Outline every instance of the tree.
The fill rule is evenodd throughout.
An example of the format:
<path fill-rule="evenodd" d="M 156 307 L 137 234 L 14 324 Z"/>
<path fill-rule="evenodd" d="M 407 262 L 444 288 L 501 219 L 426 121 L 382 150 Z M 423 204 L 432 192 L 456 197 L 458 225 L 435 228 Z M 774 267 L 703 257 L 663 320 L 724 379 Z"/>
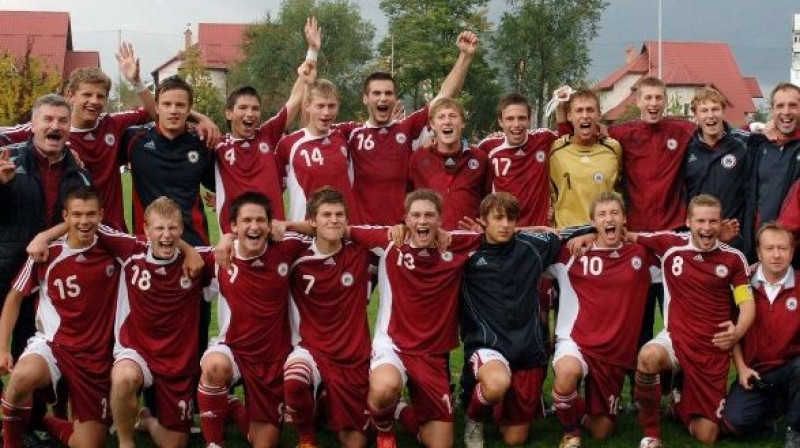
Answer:
<path fill-rule="evenodd" d="M 128 83 L 120 79 L 111 89 L 109 98 L 108 107 L 109 110 L 114 112 L 135 109 L 141 105 L 141 101 L 138 95 Z"/>
<path fill-rule="evenodd" d="M 532 117 L 535 124 L 543 125 L 543 112 L 553 90 L 565 83 L 573 85 L 584 83 L 590 61 L 588 43 L 597 36 L 598 22 L 607 3 L 603 0 L 511 0 L 512 10 L 503 14 L 497 31 L 492 41 L 496 60 L 503 68 L 508 81 L 516 91 L 529 97 L 534 112 Z"/>
<path fill-rule="evenodd" d="M 485 133 L 495 121 L 495 107 L 500 91 L 497 73 L 486 61 L 486 38 L 490 25 L 486 17 L 486 6 L 489 0 L 382 0 L 380 6 L 388 18 L 390 35 L 378 47 L 383 60 L 394 55 L 395 76 L 398 87 L 398 94 L 409 99 L 409 103 L 416 110 L 435 95 L 459 54 L 454 44 L 461 30 L 468 29 L 479 35 L 481 46 L 471 65 L 464 85 L 461 101 L 470 114 L 465 134 L 474 136 Z"/>
<path fill-rule="evenodd" d="M 340 117 L 355 118 L 363 106 L 361 102 L 361 84 L 373 56 L 372 45 L 375 29 L 372 24 L 361 17 L 358 5 L 349 0 L 284 0 L 276 17 L 267 14 L 262 22 L 248 29 L 244 46 L 245 59 L 233 69 L 229 81 L 230 85 L 248 84 L 257 88 L 262 96 L 262 107 L 268 113 L 274 113 L 284 104 L 296 79 L 296 69 L 303 61 L 307 46 L 303 34 L 306 18 L 314 14 L 322 28 L 322 46 L 318 61 L 318 76 L 331 80 L 338 86 L 340 98 Z"/>
<path fill-rule="evenodd" d="M 28 38 L 25 55 L 18 61 L 9 53 L 0 51 L 0 125 L 11 125 L 24 121 L 37 98 L 45 94 L 57 91 L 61 83 L 61 77 L 48 67 L 42 59 L 32 55 L 34 38 Z"/>
<path fill-rule="evenodd" d="M 209 74 L 203 65 L 201 52 L 198 46 L 192 46 L 183 52 L 183 62 L 179 69 L 179 75 L 192 85 L 194 101 L 193 102 L 193 110 L 201 113 L 212 119 L 220 129 L 227 129 L 227 124 L 224 115 L 224 107 L 223 96 L 224 92 L 220 91 L 213 83 Z"/>

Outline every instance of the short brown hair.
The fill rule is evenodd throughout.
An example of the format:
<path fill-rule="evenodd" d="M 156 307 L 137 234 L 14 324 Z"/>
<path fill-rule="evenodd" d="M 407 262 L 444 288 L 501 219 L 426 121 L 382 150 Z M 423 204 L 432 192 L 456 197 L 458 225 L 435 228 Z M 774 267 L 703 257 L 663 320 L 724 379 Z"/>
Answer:
<path fill-rule="evenodd" d="M 780 233 L 783 233 L 788 236 L 790 242 L 790 246 L 793 250 L 794 246 L 794 237 L 792 233 L 776 221 L 768 221 L 763 223 L 756 233 L 755 239 L 757 248 L 760 246 L 761 238 L 762 234 L 768 231 L 772 231 Z"/>
<path fill-rule="evenodd" d="M 526 97 L 518 93 L 512 92 L 502 97 L 498 104 L 497 109 L 497 114 L 498 118 L 502 118 L 502 114 L 505 108 L 512 105 L 520 105 L 526 107 L 529 119 L 531 115 L 531 107 Z"/>
<path fill-rule="evenodd" d="M 67 86 L 67 91 L 73 93 L 77 92 L 81 84 L 94 84 L 103 86 L 107 95 L 109 93 L 111 86 L 111 80 L 100 68 L 94 67 L 86 67 L 73 70 L 70 75 Z"/>
<path fill-rule="evenodd" d="M 792 83 L 788 82 L 781 82 L 775 86 L 775 88 L 771 91 L 770 98 L 770 106 L 772 106 L 774 102 L 774 98 L 777 92 L 784 90 L 794 90 L 800 96 L 800 87 Z"/>
<path fill-rule="evenodd" d="M 567 111 L 571 110 L 572 104 L 577 99 L 590 99 L 594 100 L 597 106 L 599 113 L 600 109 L 600 100 L 597 94 L 594 90 L 586 88 L 579 88 L 571 95 L 567 105 Z"/>
<path fill-rule="evenodd" d="M 315 82 L 308 86 L 305 103 L 310 104 L 315 96 L 326 97 L 331 97 L 338 100 L 339 96 L 338 89 L 334 83 L 326 79 L 317 79 Z"/>
<path fill-rule="evenodd" d="M 637 93 L 637 97 L 641 95 L 642 89 L 644 87 L 653 87 L 658 88 L 664 92 L 666 91 L 666 86 L 664 82 L 656 77 L 650 76 L 643 78 L 635 84 L 634 88 L 636 89 Z"/>
<path fill-rule="evenodd" d="M 453 109 L 457 111 L 460 115 L 463 120 L 466 120 L 466 115 L 465 110 L 459 101 L 451 98 L 444 98 L 444 97 L 435 100 L 430 106 L 429 115 L 431 122 L 438 111 L 445 109 Z"/>
<path fill-rule="evenodd" d="M 182 224 L 183 224 L 182 213 L 179 205 L 173 200 L 165 196 L 161 196 L 149 204 L 146 208 L 144 214 L 146 223 L 152 214 L 156 214 L 162 217 L 170 217 L 176 214 Z"/>
<path fill-rule="evenodd" d="M 345 196 L 338 190 L 330 186 L 326 185 L 314 191 L 308 200 L 306 207 L 306 219 L 315 219 L 320 207 L 325 204 L 339 204 L 343 206 L 345 210 L 345 216 L 348 212 L 348 208 Z"/>
<path fill-rule="evenodd" d="M 711 195 L 707 194 L 701 194 L 696 196 L 691 199 L 688 205 L 687 212 L 688 217 L 692 218 L 694 209 L 698 207 L 714 207 L 719 208 L 722 212 L 722 204 L 719 199 Z"/>
<path fill-rule="evenodd" d="M 516 221 L 520 215 L 520 205 L 516 197 L 509 193 L 505 192 L 490 193 L 481 201 L 479 209 L 479 214 L 482 219 L 486 219 L 492 211 L 497 211 L 505 214 L 510 219 Z"/>
<path fill-rule="evenodd" d="M 419 201 L 428 201 L 433 203 L 438 213 L 441 214 L 443 207 L 443 202 L 441 196 L 436 192 L 434 190 L 422 188 L 423 189 L 418 189 L 407 194 L 404 202 L 405 212 L 408 213 L 413 203 Z"/>
<path fill-rule="evenodd" d="M 701 88 L 696 91 L 690 105 L 690 110 L 695 113 L 698 106 L 701 102 L 709 101 L 717 103 L 721 105 L 724 110 L 728 105 L 728 101 L 722 93 L 711 87 L 707 86 Z"/>
<path fill-rule="evenodd" d="M 599 204 L 609 202 L 613 202 L 618 204 L 624 216 L 626 214 L 626 208 L 624 202 L 619 194 L 614 192 L 606 191 L 600 193 L 593 201 L 590 206 L 590 218 L 594 219 L 595 210 Z"/>

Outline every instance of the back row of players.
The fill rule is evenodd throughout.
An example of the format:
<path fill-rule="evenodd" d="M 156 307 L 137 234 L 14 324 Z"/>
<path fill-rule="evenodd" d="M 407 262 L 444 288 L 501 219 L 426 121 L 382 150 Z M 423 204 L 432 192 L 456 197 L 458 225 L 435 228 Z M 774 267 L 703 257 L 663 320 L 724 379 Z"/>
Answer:
<path fill-rule="evenodd" d="M 216 175 L 222 229 L 230 223 L 230 198 L 255 189 L 270 199 L 277 216 L 283 212 L 280 180 L 284 177 L 291 196 L 289 219 L 302 219 L 309 194 L 324 185 L 334 185 L 346 198 L 353 221 L 389 225 L 403 220 L 402 199 L 409 186 L 430 187 L 442 194 L 446 207 L 440 210 L 444 228 L 454 229 L 462 216 L 477 217 L 479 201 L 488 190 L 510 191 L 520 198 L 520 225 L 547 224 L 551 180 L 556 224 L 565 226 L 589 221 L 589 204 L 599 191 L 615 189 L 623 165 L 630 210 L 628 227 L 635 230 L 672 228 L 682 225 L 685 212 L 680 192 L 711 192 L 723 199 L 726 216 L 741 219 L 744 249 L 757 221 L 774 218 L 795 177 L 800 89 L 790 84 L 780 84 L 772 94 L 774 139 L 753 137 L 725 127 L 721 115 L 726 100 L 711 90 L 702 91 L 692 104 L 700 129 L 689 123 L 662 119 L 665 87 L 656 80 L 646 79 L 639 83 L 637 97 L 643 120 L 609 129 L 624 147 L 598 135 L 599 103 L 590 91 L 579 91 L 569 100 L 562 138 L 549 131 L 528 132 L 530 110 L 524 99 L 510 95 L 499 104 L 499 121 L 505 136 L 484 141 L 485 151 L 476 151 L 461 143 L 465 115 L 457 101 L 440 100 L 400 121 L 392 121 L 395 94 L 392 78 L 378 73 L 365 82 L 364 99 L 371 116 L 366 124 L 333 124 L 338 103 L 332 84 L 314 80 L 314 58 L 320 42 L 316 24 L 310 20 L 305 32 L 311 48 L 290 99 L 276 117 L 258 126 L 260 103 L 256 91 L 241 88 L 232 94 L 225 110 L 233 131 L 216 147 L 216 164 L 194 135 L 185 131 L 191 104 L 191 88 L 176 79 L 165 80 L 157 90 L 155 102 L 143 88 L 135 87 L 157 114 L 158 123 L 123 131 L 127 125 L 147 119 L 144 112 L 106 115 L 100 114 L 110 83 L 95 71 L 77 71 L 69 87 L 70 104 L 48 96 L 37 102 L 32 124 L 4 134 L 6 140 L 32 138 L 3 152 L 0 168 L 3 208 L 34 204 L 42 216 L 31 216 L 20 206 L 3 229 L 3 249 L 10 255 L 6 272 L 16 272 L 20 257 L 18 249 L 48 222 L 54 222 L 68 183 L 84 182 L 64 144 L 68 138 L 97 185 L 108 223 L 124 229 L 117 155 L 132 168 L 135 190 L 135 225 L 142 228 L 144 208 L 164 193 L 176 201 L 186 226 L 185 240 L 196 245 L 205 242 L 205 226 L 199 223 L 199 183 L 213 186 L 212 173 Z M 478 42 L 472 33 L 462 33 L 458 41 L 461 54 L 439 95 L 447 98 L 458 91 Z M 393 417 L 391 398 L 398 382 L 389 380 L 383 394 L 371 395 L 372 418 L 379 428 L 381 417 Z M 451 427 L 433 424 L 420 433 L 428 445 L 452 442 Z M 137 84 L 138 70 L 131 48 L 123 45 L 118 56 L 126 78 Z M 278 140 L 302 104 L 308 115 L 308 125 L 302 130 Z M 266 424 L 249 427 L 255 444 L 268 446 L 275 435 Z M 435 135 L 433 144 L 411 153 L 412 142 L 429 123 Z M 80 285 L 65 279 L 48 290 L 81 293 Z M 206 394 L 222 402 L 219 382 L 206 377 Z M 712 440 L 717 432 L 694 429 L 700 439 Z M 727 201 L 744 201 L 744 209 L 758 204 L 748 215 Z M 511 430 L 506 441 L 525 440 L 523 436 Z M 434 227 L 422 225 L 422 235 L 430 237 Z M 151 282 L 151 271 L 133 283 Z M 557 396 L 568 402 L 572 394 L 563 390 Z M 257 231 L 239 237 L 258 240 Z M 438 397 L 449 407 L 449 393 Z M 302 91 L 307 83 L 311 86 L 304 101 Z M 397 264 L 407 267 L 404 253 Z M 645 384 L 653 379 L 641 374 Z"/>

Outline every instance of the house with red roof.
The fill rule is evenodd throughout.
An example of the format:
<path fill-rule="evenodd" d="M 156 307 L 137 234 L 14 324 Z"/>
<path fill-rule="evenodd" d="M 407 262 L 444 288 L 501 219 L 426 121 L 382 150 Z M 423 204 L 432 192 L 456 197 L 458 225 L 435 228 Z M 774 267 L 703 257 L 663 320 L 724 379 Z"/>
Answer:
<path fill-rule="evenodd" d="M 197 42 L 193 43 L 192 31 L 188 28 L 184 33 L 184 49 L 152 71 L 152 76 L 156 84 L 165 78 L 177 74 L 184 60 L 184 51 L 195 45 L 199 48 L 202 59 L 202 63 L 211 77 L 213 83 L 221 92 L 225 92 L 227 74 L 231 66 L 243 59 L 242 45 L 244 41 L 245 30 L 251 25 L 245 24 L 217 23 L 198 23 L 198 37 Z"/>
<path fill-rule="evenodd" d="M 729 104 L 725 113 L 725 119 L 733 125 L 740 126 L 749 122 L 749 117 L 757 111 L 753 98 L 764 98 L 756 78 L 743 76 L 728 45 L 723 43 L 693 42 L 661 42 L 662 61 L 659 61 L 658 41 L 646 41 L 638 53 L 632 47 L 626 50 L 625 64 L 595 86 L 601 100 L 601 110 L 604 111 L 603 118 L 610 122 L 618 121 L 635 103 L 636 87 L 639 80 L 648 76 L 658 76 L 661 64 L 661 76 L 667 87 L 667 104 L 668 114 L 683 117 L 691 116 L 690 104 L 696 90 L 701 87 L 710 86 L 720 91 L 726 98 Z"/>
<path fill-rule="evenodd" d="M 66 80 L 74 69 L 84 67 L 100 67 L 100 60 L 98 51 L 77 51 L 73 48 L 71 24 L 69 13 L 65 12 L 23 11 L 0 11 L 0 51 L 5 51 L 15 56 L 18 62 L 24 58 L 29 48 L 31 55 L 42 59 L 50 70 L 54 71 Z"/>

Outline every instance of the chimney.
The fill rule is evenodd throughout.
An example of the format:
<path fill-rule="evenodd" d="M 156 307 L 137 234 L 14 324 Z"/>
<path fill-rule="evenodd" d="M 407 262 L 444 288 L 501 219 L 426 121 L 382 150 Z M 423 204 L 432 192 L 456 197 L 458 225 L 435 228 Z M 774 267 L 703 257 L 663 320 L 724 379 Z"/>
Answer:
<path fill-rule="evenodd" d="M 636 48 L 633 46 L 631 46 L 625 49 L 625 63 L 627 64 L 634 60 L 637 56 Z"/>
<path fill-rule="evenodd" d="M 192 36 L 191 25 L 189 22 L 186 29 L 184 33 L 184 44 L 185 48 L 183 49 L 187 50 L 191 47 L 192 43 Z"/>

